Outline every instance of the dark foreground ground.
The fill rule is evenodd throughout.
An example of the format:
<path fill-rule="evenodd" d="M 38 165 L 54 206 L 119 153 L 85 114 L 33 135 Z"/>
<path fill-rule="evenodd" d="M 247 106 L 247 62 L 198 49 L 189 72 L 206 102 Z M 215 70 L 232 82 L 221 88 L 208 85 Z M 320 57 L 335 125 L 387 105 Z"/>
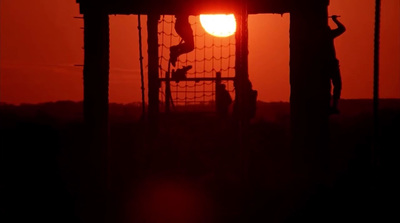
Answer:
<path fill-rule="evenodd" d="M 310 163 L 303 167 L 296 166 L 294 160 L 298 159 L 290 149 L 289 120 L 289 103 L 259 103 L 256 117 L 246 132 L 246 137 L 241 137 L 230 120 L 221 120 L 209 113 L 181 113 L 161 118 L 159 135 L 150 135 L 147 125 L 139 120 L 140 107 L 136 105 L 110 105 L 110 163 L 109 185 L 111 189 L 109 201 L 113 222 L 175 222 L 351 222 L 373 221 L 378 222 L 392 222 L 397 210 L 394 197 L 399 167 L 397 152 L 400 148 L 400 100 L 385 100 L 381 101 L 380 126 L 379 168 L 371 166 L 372 128 L 372 102 L 368 100 L 343 100 L 341 106 L 341 115 L 331 116 L 331 144 L 327 150 L 329 155 L 330 173 L 326 173 L 327 183 L 323 187 L 314 185 L 307 177 L 307 173 L 299 169 L 317 168 Z M 90 189 L 84 170 L 86 166 L 82 117 L 82 103 L 58 102 L 37 105 L 10 106 L 4 104 L 0 106 L 1 167 L 2 214 L 3 222 L 83 222 L 85 210 L 80 203 Z"/>

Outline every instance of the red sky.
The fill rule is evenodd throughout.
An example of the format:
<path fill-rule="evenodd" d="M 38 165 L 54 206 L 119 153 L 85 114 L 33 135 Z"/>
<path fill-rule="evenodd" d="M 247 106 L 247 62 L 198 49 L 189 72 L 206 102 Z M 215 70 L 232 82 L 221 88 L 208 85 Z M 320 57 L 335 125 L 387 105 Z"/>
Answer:
<path fill-rule="evenodd" d="M 83 63 L 83 39 L 82 20 L 73 18 L 80 15 L 78 5 L 74 0 L 1 0 L 0 5 L 0 101 L 10 103 L 33 103 L 62 100 L 80 101 L 83 97 L 82 67 L 73 65 Z M 374 0 L 332 0 L 328 13 L 341 15 L 340 19 L 348 30 L 335 40 L 337 54 L 341 67 L 343 83 L 342 98 L 372 98 L 374 5 Z M 249 20 L 249 70 L 253 88 L 259 91 L 259 100 L 268 101 L 289 101 L 289 14 L 282 15 L 250 15 Z M 110 101 L 121 103 L 140 101 L 140 83 L 137 20 L 137 16 L 110 16 L 111 43 L 110 86 Z M 382 2 L 381 65 L 380 96 L 386 98 L 400 98 L 400 0 L 386 0 Z M 145 44 L 147 38 L 145 29 L 143 29 L 143 39 Z M 141 23 L 145 28 L 145 17 Z M 148 52 L 145 46 L 142 52 Z"/>

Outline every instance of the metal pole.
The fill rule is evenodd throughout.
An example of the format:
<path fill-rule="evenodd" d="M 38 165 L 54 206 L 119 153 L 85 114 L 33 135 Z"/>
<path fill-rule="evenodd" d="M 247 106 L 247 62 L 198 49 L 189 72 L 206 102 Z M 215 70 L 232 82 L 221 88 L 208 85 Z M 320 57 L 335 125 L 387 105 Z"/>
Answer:
<path fill-rule="evenodd" d="M 171 98 L 170 81 L 170 72 L 168 72 L 170 71 L 166 72 L 166 74 L 165 78 L 166 76 L 165 80 L 166 78 L 165 85 L 165 112 L 168 113 L 170 112 L 170 102 Z M 169 68 L 168 70 L 170 70 Z"/>
<path fill-rule="evenodd" d="M 219 105 L 221 102 L 221 97 L 219 89 L 220 88 L 222 83 L 221 76 L 221 72 L 216 72 L 215 87 L 215 110 L 218 115 L 220 111 L 219 110 Z"/>
<path fill-rule="evenodd" d="M 148 40 L 147 39 L 148 46 L 148 106 L 149 120 L 154 124 L 158 121 L 156 121 L 159 111 L 159 82 L 158 51 L 158 21 L 159 15 L 153 14 L 147 14 L 147 20 Z"/>
<path fill-rule="evenodd" d="M 144 78 L 144 74 L 143 61 L 142 46 L 142 42 L 141 23 L 141 17 L 139 13 L 138 15 L 138 25 L 139 43 L 139 55 L 140 67 L 141 81 L 141 85 L 142 103 L 142 118 L 146 117 L 145 116 L 145 97 Z"/>
<path fill-rule="evenodd" d="M 380 37 L 380 22 L 381 4 L 381 0 L 376 0 L 375 5 L 375 22 L 374 45 L 374 67 L 373 82 L 374 80 L 373 87 L 373 135 L 374 135 L 372 151 L 372 162 L 375 166 L 378 161 L 376 156 L 377 150 L 379 146 L 379 71 Z"/>

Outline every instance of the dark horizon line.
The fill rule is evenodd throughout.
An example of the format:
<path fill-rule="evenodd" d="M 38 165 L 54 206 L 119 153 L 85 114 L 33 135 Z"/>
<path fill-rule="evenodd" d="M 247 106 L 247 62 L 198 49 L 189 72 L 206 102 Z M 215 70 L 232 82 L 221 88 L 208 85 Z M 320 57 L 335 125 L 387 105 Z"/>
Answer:
<path fill-rule="evenodd" d="M 2 106 L 7 105 L 19 106 L 24 105 L 40 105 L 44 104 L 61 103 L 75 103 L 80 104 L 78 103 L 83 103 L 83 100 L 78 101 L 70 100 L 59 100 L 55 101 L 50 101 L 34 103 L 23 103 L 25 102 L 19 103 L 12 103 L 4 102 L 0 101 L 0 105 Z M 119 102 L 109 102 L 110 105 L 136 105 L 141 106 L 142 102 L 138 101 L 134 101 L 134 102 L 123 103 Z M 343 98 L 345 99 L 341 99 L 341 101 L 371 101 L 374 99 L 372 98 Z M 290 103 L 290 101 L 269 101 L 257 100 L 258 103 Z M 381 98 L 378 100 L 384 100 L 386 101 L 391 100 L 400 101 L 400 98 Z M 210 100 L 211 101 L 206 101 L 203 103 L 208 104 L 211 102 L 215 102 L 215 99 L 214 101 Z M 194 104 L 192 105 L 197 105 L 202 103 L 197 103 L 199 104 Z M 148 105 L 148 103 L 145 104 Z M 189 106 L 193 104 L 188 105 Z"/>

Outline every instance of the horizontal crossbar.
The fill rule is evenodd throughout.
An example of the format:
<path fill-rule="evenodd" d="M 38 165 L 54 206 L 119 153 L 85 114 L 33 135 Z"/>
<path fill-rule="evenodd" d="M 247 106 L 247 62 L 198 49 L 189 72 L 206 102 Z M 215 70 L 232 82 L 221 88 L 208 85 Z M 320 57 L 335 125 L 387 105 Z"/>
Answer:
<path fill-rule="evenodd" d="M 211 77 L 205 77 L 201 78 L 193 78 L 177 79 L 169 78 L 169 81 L 192 81 L 196 82 L 205 81 L 213 81 L 222 80 L 220 81 L 227 80 L 233 80 L 236 78 L 232 77 L 223 77 L 219 78 Z M 167 78 L 159 78 L 160 81 L 167 81 Z"/>

